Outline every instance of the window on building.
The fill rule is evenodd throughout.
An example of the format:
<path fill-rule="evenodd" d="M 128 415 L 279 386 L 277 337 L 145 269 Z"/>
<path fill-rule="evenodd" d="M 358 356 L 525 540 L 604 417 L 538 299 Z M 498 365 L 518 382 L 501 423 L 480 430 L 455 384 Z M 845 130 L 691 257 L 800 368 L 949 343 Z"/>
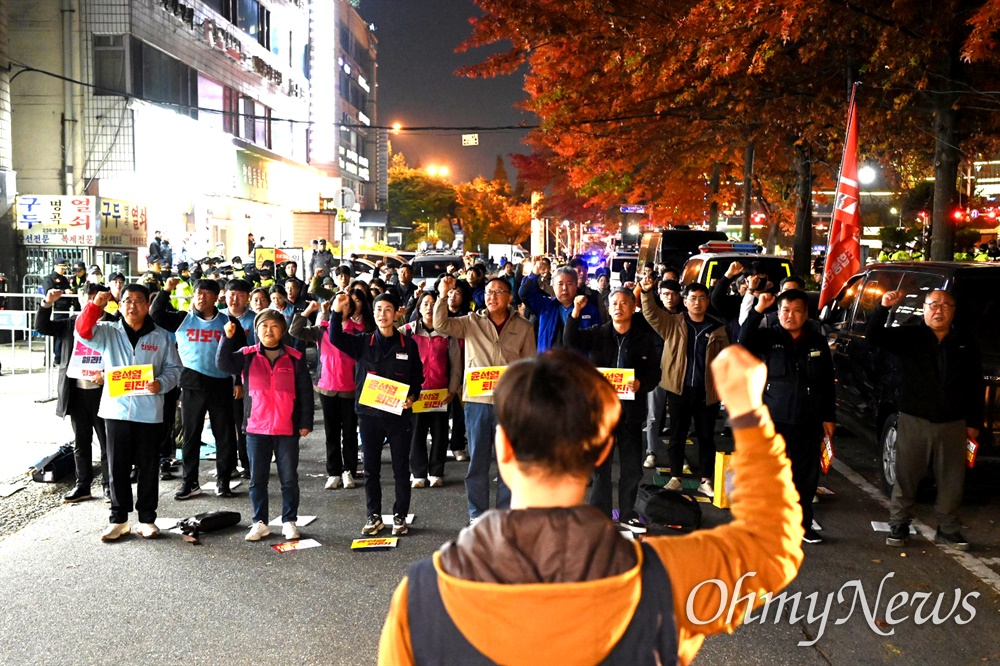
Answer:
<path fill-rule="evenodd" d="M 255 103 L 252 97 L 247 96 L 243 96 L 241 100 L 241 112 L 243 121 L 241 124 L 242 131 L 240 136 L 248 141 L 252 142 L 256 142 L 255 133 Z"/>
<path fill-rule="evenodd" d="M 262 6 L 258 5 L 256 37 L 258 43 L 266 49 L 270 50 L 271 46 L 271 15 L 269 10 Z"/>
<path fill-rule="evenodd" d="M 125 37 L 121 35 L 93 35 L 95 95 L 105 95 L 128 94 L 128 61 L 125 46 Z"/>
<path fill-rule="evenodd" d="M 271 109 L 259 102 L 255 102 L 255 117 L 254 122 L 255 128 L 254 132 L 255 136 L 255 143 L 264 147 L 270 149 L 272 145 L 271 136 Z"/>
<path fill-rule="evenodd" d="M 235 136 L 239 136 L 239 95 L 237 91 L 227 86 L 224 89 L 222 106 L 223 114 L 223 131 Z"/>
<path fill-rule="evenodd" d="M 142 99 L 173 105 L 178 113 L 183 113 L 193 118 L 198 118 L 198 80 L 197 71 L 169 55 L 149 45 L 133 38 L 132 42 L 132 71 L 133 93 Z"/>

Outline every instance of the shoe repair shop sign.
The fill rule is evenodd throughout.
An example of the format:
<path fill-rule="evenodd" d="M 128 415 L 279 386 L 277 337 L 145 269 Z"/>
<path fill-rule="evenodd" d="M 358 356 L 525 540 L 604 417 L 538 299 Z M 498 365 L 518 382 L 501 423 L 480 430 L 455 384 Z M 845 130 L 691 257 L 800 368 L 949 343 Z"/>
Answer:
<path fill-rule="evenodd" d="M 42 245 L 135 248 L 146 244 L 148 233 L 146 207 L 133 202 L 84 196 L 20 195 L 16 201 L 15 226 L 22 245 Z"/>

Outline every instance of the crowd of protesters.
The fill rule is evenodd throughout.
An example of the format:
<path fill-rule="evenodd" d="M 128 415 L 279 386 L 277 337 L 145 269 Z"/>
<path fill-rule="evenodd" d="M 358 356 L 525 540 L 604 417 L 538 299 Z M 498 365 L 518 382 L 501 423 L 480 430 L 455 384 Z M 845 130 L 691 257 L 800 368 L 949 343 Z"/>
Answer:
<path fill-rule="evenodd" d="M 763 589 L 780 590 L 793 577 L 802 557 L 801 544 L 822 542 L 813 513 L 822 442 L 834 434 L 834 377 L 830 350 L 814 319 L 802 279 L 792 276 L 776 282 L 759 267 L 736 263 L 714 285 L 680 284 L 678 269 L 648 264 L 614 277 L 601 267 L 592 276 L 583 258 L 537 258 L 487 267 L 468 254 L 462 268 L 419 282 L 408 264 L 392 270 L 380 262 L 368 282 L 316 240 L 310 250 L 303 277 L 296 261 L 248 263 L 219 254 L 173 264 L 169 245 L 159 234 L 150 246 L 150 271 L 134 282 L 58 258 L 35 319 L 38 332 L 55 338 L 59 366 L 58 416 L 71 416 L 76 438 L 76 484 L 64 497 L 65 503 L 92 499 L 94 438 L 100 443 L 103 496 L 111 504 L 103 541 L 130 533 L 129 514 L 137 512 L 136 534 L 155 538 L 159 482 L 180 478 L 174 500 L 203 495 L 201 465 L 206 420 L 215 441 L 214 495 L 234 498 L 237 479 L 248 479 L 252 519 L 247 541 L 270 536 L 268 484 L 273 460 L 280 484 L 282 537 L 297 540 L 300 439 L 314 431 L 316 400 L 321 408 L 329 492 L 364 485 L 363 535 L 406 535 L 413 489 L 436 488 L 459 479 L 445 477 L 445 459 L 467 462 L 464 479 L 470 527 L 431 560 L 415 564 L 396 591 L 380 644 L 382 663 L 427 662 L 446 645 L 452 658 L 520 662 L 527 654 L 559 658 L 581 632 L 616 630 L 582 661 L 654 654 L 690 662 L 704 637 L 739 623 L 694 624 L 672 610 L 707 577 L 771 566 Z M 628 545 L 617 533 L 645 534 L 648 526 L 635 505 L 644 467 L 659 467 L 668 491 L 715 496 L 716 435 L 723 400 L 737 446 L 754 454 L 737 462 L 744 490 L 733 498 L 734 525 L 713 530 L 712 537 Z M 955 301 L 946 292 L 930 292 L 923 328 L 883 334 L 919 357 L 942 356 L 939 366 L 976 370 L 978 359 L 950 331 Z M 954 400 L 940 394 L 958 381 L 948 371 L 909 398 L 913 404 L 957 405 L 929 424 L 916 416 L 913 428 L 974 436 L 975 396 Z M 582 604 L 616 610 L 624 594 L 640 599 L 632 614 L 602 611 L 557 641 L 519 609 Z M 891 545 L 905 544 L 916 483 L 927 464 L 913 458 L 893 493 Z M 471 620 L 485 594 L 529 623 L 500 635 Z M 968 547 L 957 528 L 958 475 L 939 500 L 940 539 L 953 547 Z M 393 480 L 392 525 L 383 524 L 381 456 L 388 443 Z M 401 384 L 393 409 L 367 396 L 374 384 Z M 433 411 L 413 410 L 425 392 L 438 392 L 440 405 Z M 120 373 L 141 380 L 134 390 L 110 390 Z M 595 368 L 628 378 L 612 386 Z M 877 320 L 900 296 L 886 293 Z M 572 557 L 557 556 L 571 541 L 580 547 Z M 580 583 L 554 591 L 537 583 Z M 489 387 L 474 377 L 497 372 Z M 611 475 L 617 452 L 617 495 Z"/>

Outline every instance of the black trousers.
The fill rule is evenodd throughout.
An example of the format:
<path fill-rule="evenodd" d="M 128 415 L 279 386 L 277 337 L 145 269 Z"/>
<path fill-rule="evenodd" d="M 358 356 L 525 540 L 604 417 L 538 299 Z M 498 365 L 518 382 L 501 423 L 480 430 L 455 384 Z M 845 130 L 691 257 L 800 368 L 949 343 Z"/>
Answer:
<path fill-rule="evenodd" d="M 367 515 L 382 513 L 382 491 L 380 482 L 381 462 L 381 453 L 385 440 L 389 443 L 395 490 L 395 500 L 393 506 L 393 514 L 406 515 L 409 511 L 411 492 L 409 462 L 409 452 L 412 435 L 412 416 L 399 417 L 388 415 L 381 417 L 359 416 L 359 426 L 364 460 Z"/>
<path fill-rule="evenodd" d="M 131 470 L 134 464 L 138 471 L 137 486 L 134 508 L 138 511 L 139 523 L 155 523 L 158 500 L 158 444 L 161 440 L 163 423 L 155 424 L 106 419 L 105 423 L 107 432 L 108 462 L 110 471 L 110 490 L 111 502 L 110 523 L 124 523 L 133 509 L 133 495 L 130 480 Z"/>
<path fill-rule="evenodd" d="M 775 431 L 784 438 L 786 446 L 786 454 L 790 462 L 794 486 L 799 494 L 799 500 L 803 516 L 803 528 L 810 529 L 814 518 L 812 501 L 816 493 L 820 474 L 821 444 L 823 436 L 822 423 L 799 425 L 783 423 L 775 423 Z"/>
<path fill-rule="evenodd" d="M 243 431 L 244 403 L 244 398 L 233 400 L 233 415 L 235 430 L 235 440 L 239 465 L 243 470 L 250 471 L 250 465 L 247 450 L 247 444 L 246 435 Z"/>
<path fill-rule="evenodd" d="M 212 432 L 216 441 L 216 454 L 217 482 L 221 484 L 229 482 L 236 465 L 235 434 L 235 425 L 233 421 L 233 397 L 231 391 L 207 391 L 183 388 L 181 395 L 181 411 L 184 437 L 182 446 L 183 476 L 185 484 L 197 484 L 198 480 L 201 439 L 206 412 L 209 416 Z"/>
<path fill-rule="evenodd" d="M 328 476 L 339 476 L 348 470 L 352 475 L 357 475 L 358 457 L 358 417 L 355 411 L 354 399 L 320 394 L 321 407 L 323 412 L 326 450 L 326 471 Z"/>
<path fill-rule="evenodd" d="M 681 395 L 667 391 L 667 403 L 670 416 L 670 443 L 668 452 L 672 475 L 678 476 L 682 473 L 685 454 L 685 446 L 690 426 L 693 420 L 698 444 L 698 473 L 704 478 L 712 479 L 714 475 L 715 448 L 714 433 L 716 421 L 720 407 L 718 402 L 713 405 L 705 405 L 706 396 L 704 388 L 694 388 L 686 387 Z"/>
<path fill-rule="evenodd" d="M 180 395 L 180 388 L 176 387 L 164 394 L 163 423 L 163 435 L 159 452 L 160 461 L 169 461 L 175 458 L 177 448 L 175 434 L 177 405 Z"/>
<path fill-rule="evenodd" d="M 597 468 L 594 473 L 590 500 L 590 504 L 598 508 L 610 518 L 612 514 L 612 467 L 615 449 L 618 453 L 620 470 L 618 493 L 619 521 L 625 521 L 638 515 L 634 509 L 638 488 L 643 475 L 643 421 L 619 422 L 614 432 L 614 448 L 602 465 Z"/>
<path fill-rule="evenodd" d="M 464 408 L 462 402 L 456 397 L 449 405 L 448 415 L 452 419 L 450 437 L 449 450 L 454 451 L 466 450 L 466 432 Z"/>
<path fill-rule="evenodd" d="M 109 472 L 107 458 L 107 438 L 104 420 L 98 416 L 102 392 L 102 388 L 82 389 L 74 385 L 70 387 L 68 410 L 75 436 L 74 455 L 76 482 L 77 486 L 90 487 L 93 480 L 93 438 L 96 433 L 100 448 L 100 461 L 103 487 L 107 487 L 109 482 Z"/>
<path fill-rule="evenodd" d="M 410 464 L 411 472 L 415 478 L 425 478 L 429 475 L 443 478 L 448 442 L 448 412 L 427 412 L 414 415 L 413 437 L 410 453 Z M 430 434 L 431 442 L 429 454 L 427 442 L 428 434 Z"/>

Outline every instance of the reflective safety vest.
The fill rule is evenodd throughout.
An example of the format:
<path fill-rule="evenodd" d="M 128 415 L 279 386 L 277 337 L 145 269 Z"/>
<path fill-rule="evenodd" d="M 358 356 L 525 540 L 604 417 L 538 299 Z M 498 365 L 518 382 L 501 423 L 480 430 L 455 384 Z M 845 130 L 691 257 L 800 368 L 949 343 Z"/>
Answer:
<path fill-rule="evenodd" d="M 184 311 L 190 309 L 191 301 L 194 291 L 193 282 L 189 279 L 182 279 L 172 293 L 170 301 L 172 306 L 179 311 Z"/>

